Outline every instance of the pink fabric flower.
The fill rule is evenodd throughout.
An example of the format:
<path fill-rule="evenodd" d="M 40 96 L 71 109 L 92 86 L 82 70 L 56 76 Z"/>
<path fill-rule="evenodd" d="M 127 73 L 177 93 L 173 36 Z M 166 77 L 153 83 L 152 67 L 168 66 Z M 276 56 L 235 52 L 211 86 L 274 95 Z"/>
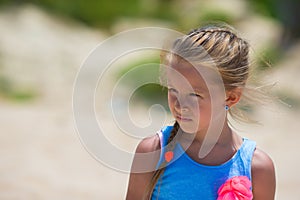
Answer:
<path fill-rule="evenodd" d="M 236 176 L 229 179 L 219 188 L 218 193 L 218 199 L 216 200 L 252 200 L 253 196 L 251 188 L 251 181 L 245 176 Z"/>

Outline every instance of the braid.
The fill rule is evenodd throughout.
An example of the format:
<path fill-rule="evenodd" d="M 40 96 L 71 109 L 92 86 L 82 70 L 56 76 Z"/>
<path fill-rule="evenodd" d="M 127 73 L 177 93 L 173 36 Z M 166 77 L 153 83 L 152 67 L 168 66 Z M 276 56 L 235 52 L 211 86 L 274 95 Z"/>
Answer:
<path fill-rule="evenodd" d="M 208 41 L 210 40 L 212 35 L 214 34 L 218 34 L 226 36 L 226 34 L 230 38 L 229 42 L 231 42 L 234 40 L 232 39 L 237 39 L 243 41 L 242 39 L 237 37 L 237 35 L 233 33 L 233 30 L 229 30 L 228 27 L 220 27 L 209 26 L 201 28 L 192 30 L 187 36 L 191 39 L 193 40 L 193 45 L 197 43 L 199 47 L 200 46 L 203 45 Z M 199 42 L 200 38 L 202 42 Z M 205 37 L 203 36 L 208 35 Z M 195 38 L 196 37 L 198 38 Z"/>
<path fill-rule="evenodd" d="M 208 25 L 209 26 L 200 27 L 202 28 L 195 29 L 189 32 L 187 35 L 191 37 L 195 35 L 202 33 L 200 32 L 205 32 L 212 33 L 217 32 L 226 33 L 230 35 L 236 36 L 233 32 L 233 28 L 231 28 L 227 25 L 223 27 L 222 26 L 218 26 Z"/>
<path fill-rule="evenodd" d="M 177 134 L 180 128 L 180 127 L 177 121 L 176 120 L 173 126 L 172 130 L 170 134 L 170 137 L 168 138 L 167 145 L 167 150 L 169 150 L 169 151 L 174 149 L 176 141 L 173 140 Z"/>
<path fill-rule="evenodd" d="M 156 184 L 161 177 L 164 172 L 167 163 L 165 159 L 160 165 L 158 170 L 155 171 L 149 184 L 147 188 L 143 199 L 147 199 L 148 195 L 150 200 L 151 196 L 151 195 L 153 191 Z M 176 143 L 176 139 L 175 141 L 174 139 L 178 132 L 180 128 L 180 127 L 177 121 L 176 121 L 173 126 L 172 130 L 169 137 L 167 141 L 166 150 L 169 151 L 173 151 L 175 147 Z M 162 152 L 162 147 L 161 150 Z"/>

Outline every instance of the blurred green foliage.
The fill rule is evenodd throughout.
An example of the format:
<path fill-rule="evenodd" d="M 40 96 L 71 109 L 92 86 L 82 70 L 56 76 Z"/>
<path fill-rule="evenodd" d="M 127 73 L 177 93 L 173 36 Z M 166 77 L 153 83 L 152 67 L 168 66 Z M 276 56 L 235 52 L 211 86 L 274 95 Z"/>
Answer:
<path fill-rule="evenodd" d="M 233 19 L 232 15 L 221 10 L 207 9 L 200 12 L 199 8 L 196 7 L 188 13 L 184 13 L 180 10 L 180 1 L 176 0 L 121 0 L 112 0 L 108 1 L 102 0 L 65 0 L 61 1 L 57 0 L 0 0 L 0 6 L 17 6 L 26 3 L 31 3 L 41 7 L 50 12 L 58 15 L 72 18 L 91 26 L 109 29 L 118 19 L 123 17 L 132 18 L 158 19 L 170 21 L 182 28 L 188 28 L 199 25 L 199 22 L 204 21 L 223 21 L 228 23 L 232 23 Z M 192 15 L 196 17 L 189 18 L 189 15 Z"/>
<path fill-rule="evenodd" d="M 294 39 L 296 39 L 300 38 L 300 22 L 299 24 L 300 16 L 300 1 L 298 0 L 284 0 L 286 1 L 278 0 L 253 0 L 249 2 L 257 13 L 262 14 L 266 16 L 274 18 L 280 22 L 283 26 L 284 27 L 284 31 L 282 39 L 284 41 L 281 41 L 283 46 L 282 48 L 286 48 L 294 42 Z"/>
<path fill-rule="evenodd" d="M 273 45 L 265 47 L 262 51 L 261 49 L 261 53 L 258 54 L 255 60 L 257 60 L 256 69 L 258 70 L 257 73 L 263 70 L 267 70 L 277 65 L 275 64 L 281 59 L 283 54 L 281 50 L 278 46 Z"/>
<path fill-rule="evenodd" d="M 142 100 L 143 102 L 146 106 L 150 106 L 156 104 L 163 106 L 166 111 L 169 111 L 167 95 L 167 88 L 157 84 L 146 84 L 137 89 L 134 93 L 131 98 L 131 100 L 133 103 L 137 101 Z"/>
<path fill-rule="evenodd" d="M 191 23 L 188 21 L 183 22 L 182 20 L 186 18 L 185 16 L 201 14 L 200 19 L 196 19 L 202 21 L 202 20 L 209 21 L 221 20 L 225 22 L 232 23 L 233 19 L 231 15 L 220 10 L 212 10 L 206 9 L 200 11 L 196 5 L 194 9 L 187 13 L 182 13 L 180 5 L 185 2 L 178 0 L 109 0 L 111 1 L 103 0 L 0 0 L 0 6 L 13 5 L 17 6 L 26 3 L 31 3 L 39 6 L 53 13 L 63 16 L 70 17 L 83 22 L 89 25 L 109 29 L 117 19 L 121 17 L 136 18 L 152 18 L 172 21 L 180 27 L 185 27 L 185 23 Z M 253 8 L 255 12 L 278 19 L 281 18 L 280 13 L 282 5 L 290 4 L 284 7 L 292 7 L 300 4 L 293 3 L 299 0 L 290 0 L 286 3 L 276 0 L 252 0 L 247 3 Z M 201 4 L 203 2 L 200 1 L 197 3 Z"/>
<path fill-rule="evenodd" d="M 199 21 L 202 22 L 216 21 L 217 22 L 219 21 L 223 23 L 232 24 L 234 23 L 234 17 L 231 13 L 223 11 L 224 10 L 215 10 L 213 9 L 209 10 L 210 9 L 203 11 L 201 14 Z"/>
<path fill-rule="evenodd" d="M 33 100 L 36 96 L 34 92 L 30 90 L 20 89 L 21 88 L 16 89 L 13 84 L 8 78 L 2 75 L 0 77 L 0 95 L 3 99 L 4 98 L 18 102 L 22 102 L 26 101 Z"/>
<path fill-rule="evenodd" d="M 195 6 L 190 12 L 185 13 L 180 6 L 184 2 L 179 0 L 111 0 L 109 1 L 101 0 L 16 0 L 0 0 L 0 6 L 18 6 L 25 3 L 31 3 L 39 6 L 50 12 L 61 16 L 73 18 L 91 26 L 102 28 L 109 30 L 118 19 L 123 17 L 132 18 L 141 18 L 160 19 L 170 21 L 177 25 L 178 27 L 186 30 L 199 25 L 203 22 L 214 21 L 222 21 L 230 24 L 234 24 L 236 19 L 232 13 L 212 7 L 208 7 L 199 13 L 199 7 Z M 152 104 L 155 101 L 163 102 L 164 106 L 167 105 L 166 100 L 166 95 L 167 91 L 161 86 L 153 84 L 148 84 L 137 89 L 135 95 L 141 97 Z M 279 0 L 253 0 L 248 2 L 256 12 L 271 17 L 276 18 L 280 17 L 278 13 Z M 30 99 L 34 97 L 33 93 L 29 92 L 16 91 L 12 89 L 9 82 L 0 76 L 0 93 L 10 98 L 22 100 Z M 266 69 L 270 66 L 268 63 L 272 65 L 278 61 L 280 57 L 280 53 L 278 48 L 268 47 L 264 50 L 263 59 L 257 58 L 260 71 Z M 149 63 L 159 63 L 159 60 L 155 58 L 145 58 L 136 63 L 133 63 L 120 72 L 122 76 L 135 67 Z M 158 66 L 153 66 L 153 71 L 149 73 L 149 71 L 139 72 L 138 77 L 141 78 L 150 76 L 159 77 L 159 71 Z M 289 0 L 290 3 L 298 0 Z M 133 77 L 131 80 L 134 81 Z"/>
<path fill-rule="evenodd" d="M 18 5 L 22 3 L 31 3 L 39 6 L 51 12 L 59 15 L 64 16 L 70 17 L 85 23 L 91 26 L 94 26 L 102 28 L 110 28 L 113 23 L 120 17 L 145 18 L 156 18 L 160 19 L 171 20 L 175 18 L 176 16 L 175 12 L 169 8 L 173 0 L 153 0 L 152 2 L 148 1 L 134 0 L 112 0 L 108 1 L 102 0 L 26 0 L 20 1 L 0 0 L 0 5 L 4 6 L 11 5 Z"/>
<path fill-rule="evenodd" d="M 156 104 L 162 105 L 166 109 L 164 110 L 169 110 L 168 106 L 167 95 L 167 89 L 161 85 L 159 79 L 160 75 L 160 67 L 159 63 L 160 61 L 158 57 L 151 57 L 153 58 L 146 57 L 148 58 L 143 58 L 134 62 L 133 62 L 126 66 L 122 66 L 122 70 L 120 70 L 117 75 L 117 79 L 120 80 L 122 79 L 124 84 L 129 87 L 132 88 L 139 86 L 134 92 L 131 98 L 131 102 L 139 101 L 141 98 L 144 103 L 149 106 Z M 139 83 L 143 83 L 140 87 Z M 148 82 L 148 84 L 144 84 Z M 155 81 L 152 80 L 155 79 Z"/>
<path fill-rule="evenodd" d="M 96 26 L 109 27 L 119 15 L 125 16 L 129 16 L 134 14 L 138 9 L 138 0 L 126 0 L 128 1 L 114 0 L 107 1 L 99 0 L 65 0 L 61 1 L 45 0 L 32 0 L 32 2 L 47 9 L 52 12 L 63 15 L 69 16 L 78 20 L 84 22 L 89 25 Z"/>
<path fill-rule="evenodd" d="M 256 12 L 263 14 L 263 15 L 271 17 L 276 18 L 278 17 L 277 12 L 277 10 L 276 1 L 272 0 L 252 0 L 250 1 L 249 1 L 252 6 Z"/>
<path fill-rule="evenodd" d="M 0 93 L 3 94 L 9 94 L 9 93 L 11 90 L 11 82 L 8 80 L 9 79 L 3 76 L 0 76 Z"/>
<path fill-rule="evenodd" d="M 150 76 L 159 77 L 159 68 L 160 58 L 158 57 L 151 57 L 147 56 L 149 57 L 144 57 L 138 60 L 135 60 L 131 63 L 125 66 L 121 67 L 120 68 L 118 75 L 117 74 L 118 78 L 119 78 L 123 76 L 130 71 L 138 68 L 139 67 L 146 67 L 150 70 L 140 70 L 138 71 L 139 75 L 139 78 L 144 79 L 142 78 L 146 78 Z M 127 79 L 127 81 L 133 81 L 134 84 L 135 82 L 135 81 L 131 79 Z M 132 74 L 129 76 L 133 76 L 136 74 Z"/>

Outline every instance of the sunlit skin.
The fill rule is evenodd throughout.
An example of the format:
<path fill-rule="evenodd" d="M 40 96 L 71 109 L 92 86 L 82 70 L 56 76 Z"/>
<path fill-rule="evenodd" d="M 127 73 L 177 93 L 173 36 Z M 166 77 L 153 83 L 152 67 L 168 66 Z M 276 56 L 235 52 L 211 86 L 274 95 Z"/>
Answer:
<path fill-rule="evenodd" d="M 202 140 L 205 135 L 212 118 L 212 103 L 215 109 L 222 110 L 213 116 L 213 120 L 219 120 L 222 113 L 224 117 L 225 112 L 222 108 L 226 105 L 224 92 L 223 94 L 221 89 L 224 85 L 218 85 L 207 79 L 203 80 L 199 67 L 195 67 L 185 61 L 178 61 L 173 63 L 172 63 L 167 72 L 168 101 L 170 110 L 174 117 L 180 125 L 181 128 L 187 133 L 192 133 L 197 135 L 196 139 Z M 212 102 L 211 97 L 212 93 L 214 93 L 214 97 L 216 97 L 216 101 Z"/>
<path fill-rule="evenodd" d="M 237 87 L 229 91 L 224 91 L 220 90 L 223 86 L 218 84 L 212 85 L 213 81 L 209 83 L 203 79 L 196 70 L 189 63 L 177 61 L 171 62 L 167 71 L 168 100 L 170 109 L 172 114 L 179 124 L 184 133 L 182 138 L 178 142 L 186 149 L 186 153 L 196 162 L 207 165 L 219 165 L 231 159 L 232 157 L 240 147 L 242 143 L 242 138 L 229 127 L 227 123 L 227 117 L 222 123 L 222 113 L 226 112 L 224 108 L 225 105 L 232 107 L 239 101 L 243 90 Z M 253 200 L 274 200 L 275 188 L 275 173 L 273 163 L 267 154 L 257 148 L 254 152 L 251 169 L 252 177 Z M 151 181 L 154 172 L 149 171 L 144 173 L 131 173 L 129 181 L 126 200 L 138 200 L 143 199 L 147 186 Z M 158 135 L 154 135 L 141 141 L 137 147 L 136 154 L 144 154 L 152 152 L 156 152 L 152 157 L 147 160 L 155 166 L 158 161 L 160 153 L 160 141 Z M 211 123 L 211 118 L 215 119 L 216 122 L 220 122 L 222 129 L 216 141 L 208 140 L 208 144 L 203 144 L 203 140 L 207 134 L 207 130 Z M 212 149 L 204 158 L 200 158 L 198 153 L 202 145 L 213 145 Z M 132 166 L 132 170 L 146 162 L 145 160 L 135 156 Z M 216 116 L 212 116 L 212 109 L 217 109 Z M 211 89 L 214 93 L 214 102 L 211 98 Z"/>
<path fill-rule="evenodd" d="M 225 162 L 230 159 L 242 143 L 242 139 L 230 129 L 226 122 L 225 105 L 233 106 L 239 99 L 239 95 L 236 96 L 233 102 L 231 98 L 226 98 L 226 94 L 228 95 L 231 93 L 220 90 L 224 87 L 207 78 L 204 80 L 199 67 L 195 67 L 186 61 L 176 59 L 176 62 L 171 63 L 167 69 L 168 101 L 171 113 L 177 121 L 184 132 L 183 138 L 180 142 L 185 148 L 188 154 L 195 160 L 202 163 L 210 165 L 216 165 Z M 218 137 L 207 137 L 209 138 L 204 145 L 203 141 L 207 133 L 208 128 L 212 123 L 211 119 L 213 119 L 214 123 L 221 126 L 220 133 L 214 133 Z M 211 146 L 212 150 L 203 158 L 198 158 L 199 151 L 202 145 Z M 213 104 L 211 98 L 213 92 L 216 99 Z M 212 117 L 212 105 L 217 111 Z"/>

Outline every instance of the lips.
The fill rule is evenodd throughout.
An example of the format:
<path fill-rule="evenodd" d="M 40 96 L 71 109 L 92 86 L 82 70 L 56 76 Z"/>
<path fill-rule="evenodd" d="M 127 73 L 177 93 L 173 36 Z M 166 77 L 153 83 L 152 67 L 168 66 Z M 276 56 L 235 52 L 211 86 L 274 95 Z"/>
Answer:
<path fill-rule="evenodd" d="M 193 120 L 190 118 L 184 117 L 180 115 L 176 115 L 176 119 L 179 121 L 188 122 Z"/>

